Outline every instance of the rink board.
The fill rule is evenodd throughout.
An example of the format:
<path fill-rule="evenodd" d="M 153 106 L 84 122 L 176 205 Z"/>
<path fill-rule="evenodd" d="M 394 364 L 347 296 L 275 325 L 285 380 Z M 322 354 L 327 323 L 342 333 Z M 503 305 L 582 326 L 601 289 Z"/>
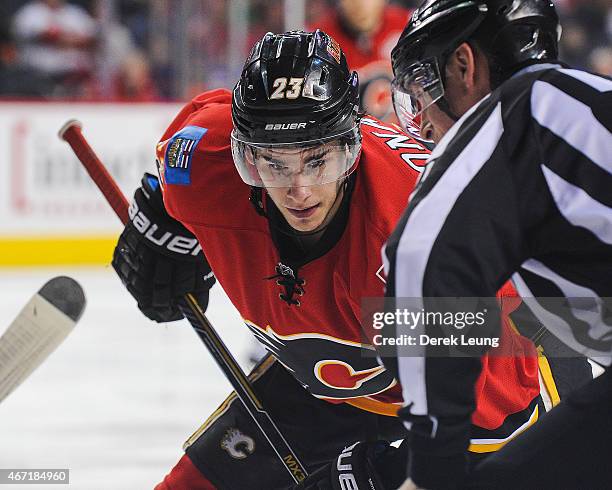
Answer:
<path fill-rule="evenodd" d="M 114 241 L 121 227 L 116 218 L 65 142 L 58 139 L 57 132 L 66 120 L 76 118 L 83 122 L 84 134 L 126 194 L 131 196 L 144 171 L 155 172 L 155 145 L 166 127 L 180 108 L 179 104 L 113 104 L 91 103 L 86 104 L 2 102 L 0 106 L 0 159 L 0 228 L 0 266 L 68 264 L 99 264 L 108 263 Z"/>

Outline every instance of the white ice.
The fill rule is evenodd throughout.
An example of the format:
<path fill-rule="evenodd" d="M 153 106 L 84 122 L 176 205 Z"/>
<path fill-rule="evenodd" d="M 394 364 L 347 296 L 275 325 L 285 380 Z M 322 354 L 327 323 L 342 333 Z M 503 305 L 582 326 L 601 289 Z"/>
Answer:
<path fill-rule="evenodd" d="M 182 444 L 229 393 L 231 387 L 187 321 L 161 325 L 151 322 L 142 315 L 111 269 L 106 268 L 41 269 L 0 269 L 0 334 L 31 296 L 49 279 L 58 275 L 69 275 L 81 283 L 88 299 L 85 313 L 71 334 L 30 377 L 0 404 L 0 468 L 70 468 L 70 484 L 50 487 L 90 490 L 125 490 L 152 489 L 172 467 L 183 453 Z M 218 284 L 212 290 L 208 316 L 236 358 L 244 358 L 249 348 L 251 336 Z M 39 485 L 13 485 L 18 490 L 47 488 Z M 2 485 L 3 490 L 13 486 Z"/>
<path fill-rule="evenodd" d="M 0 270 L 0 334 L 29 299 L 48 279 L 58 275 L 70 275 L 82 284 L 88 303 L 84 314 L 72 333 L 30 377 L 0 404 L 0 468 L 70 468 L 70 486 L 50 486 L 75 490 L 129 490 L 152 489 L 172 467 L 182 454 L 182 444 L 232 389 L 187 321 L 163 325 L 154 324 L 142 315 L 111 269 L 107 268 Z M 235 356 L 242 361 L 251 347 L 251 336 L 218 284 L 213 289 L 207 314 Z M 17 490 L 48 488 L 38 485 L 14 485 Z M 9 489 L 11 485 L 2 485 L 2 490 Z"/>

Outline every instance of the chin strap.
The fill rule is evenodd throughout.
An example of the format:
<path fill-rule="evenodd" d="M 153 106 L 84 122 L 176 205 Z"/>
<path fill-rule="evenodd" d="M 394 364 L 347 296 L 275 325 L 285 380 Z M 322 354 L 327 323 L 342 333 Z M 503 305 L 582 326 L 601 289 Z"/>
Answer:
<path fill-rule="evenodd" d="M 460 117 L 451 109 L 447 99 L 444 95 L 435 103 L 441 111 L 442 111 L 451 119 L 456 123 Z M 450 52 L 441 55 L 438 59 L 441 81 L 445 91 L 446 83 L 446 66 Z"/>
<path fill-rule="evenodd" d="M 262 188 L 252 186 L 250 195 L 249 200 L 253 206 L 255 210 L 259 215 L 267 218 L 268 216 L 265 210 L 263 200 L 263 193 Z"/>
<path fill-rule="evenodd" d="M 459 116 L 453 112 L 445 97 L 441 97 L 436 103 L 436 104 L 441 111 L 442 111 L 450 118 L 455 122 L 459 121 L 460 116 Z"/>

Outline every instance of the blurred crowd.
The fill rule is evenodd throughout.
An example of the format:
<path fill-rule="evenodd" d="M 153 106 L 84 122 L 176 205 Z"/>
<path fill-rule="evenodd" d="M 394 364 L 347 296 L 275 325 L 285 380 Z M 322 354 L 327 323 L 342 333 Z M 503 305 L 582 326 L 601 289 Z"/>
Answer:
<path fill-rule="evenodd" d="M 181 100 L 207 88 L 232 85 L 250 46 L 267 31 L 282 32 L 286 25 L 287 6 L 294 0 L 4 0 L 0 4 L 0 99 L 25 99 L 131 101 Z M 414 7 L 416 0 L 393 1 L 390 7 L 385 0 L 305 0 L 303 23 L 310 28 L 321 26 L 334 31 L 354 68 L 368 71 L 375 61 L 388 71 L 388 53 L 407 17 L 407 10 Z M 612 76 L 612 0 L 554 0 L 562 18 L 563 33 L 561 59 L 571 65 Z M 371 106 L 384 102 L 384 93 L 375 91 L 368 95 Z"/>

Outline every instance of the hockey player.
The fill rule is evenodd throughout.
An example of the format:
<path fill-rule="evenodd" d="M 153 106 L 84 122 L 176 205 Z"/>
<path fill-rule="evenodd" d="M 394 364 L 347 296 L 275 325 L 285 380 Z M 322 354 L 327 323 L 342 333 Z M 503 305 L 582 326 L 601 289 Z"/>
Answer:
<path fill-rule="evenodd" d="M 360 81 L 360 98 L 362 106 L 369 114 L 388 122 L 396 122 L 391 99 L 390 85 L 393 75 L 389 59 L 391 50 L 396 43 L 409 18 L 409 11 L 395 5 L 388 5 L 387 0 L 336 0 L 334 10 L 313 24 L 311 28 L 318 28 L 327 33 L 339 43 L 345 53 L 349 66 L 358 72 Z"/>
<path fill-rule="evenodd" d="M 358 81 L 338 44 L 323 32 L 268 34 L 254 46 L 233 93 L 223 90 L 203 93 L 186 105 L 167 129 L 157 147 L 159 179 L 146 175 L 130 209 L 131 221 L 120 236 L 112 264 L 146 316 L 160 322 L 181 318 L 174 300 L 190 291 L 206 305 L 213 272 L 251 331 L 272 354 L 250 376 L 263 403 L 310 473 L 339 455 L 344 448 L 362 441 L 341 457 L 363 471 L 353 476 L 361 486 L 376 480 L 376 488 L 394 488 L 404 480 L 406 463 L 387 465 L 396 471 L 381 471 L 377 461 L 392 461 L 397 454 L 387 444 L 368 441 L 402 439 L 407 432 L 395 413 L 401 402 L 401 391 L 392 375 L 379 365 L 368 340 L 370 332 L 360 315 L 361 298 L 383 295 L 380 249 L 399 217 L 429 152 L 418 142 L 394 128 L 358 113 Z M 232 394 L 186 443 L 186 454 L 157 489 L 276 489 L 288 487 L 286 471 L 239 401 Z M 472 455 L 486 454 L 537 418 L 539 395 L 537 363 L 531 342 L 515 334 L 504 320 L 505 357 L 484 358 L 472 435 Z M 330 478 L 336 464 L 309 478 L 303 485 L 319 485 L 315 478 Z M 511 311 L 515 302 L 500 296 L 504 308 Z"/>
<path fill-rule="evenodd" d="M 422 132 L 439 142 L 408 208 L 385 248 L 389 266 L 388 295 L 413 297 L 490 297 L 510 276 L 532 311 L 548 329 L 572 348 L 609 366 L 612 361 L 612 327 L 610 312 L 612 292 L 612 81 L 556 62 L 560 26 L 553 4 L 548 0 L 427 0 L 417 9 L 392 54 L 398 100 L 405 102 L 400 110 L 422 115 Z M 482 366 L 478 358 L 432 358 L 427 350 L 424 357 L 387 363 L 415 395 L 406 398 L 402 415 L 411 427 L 410 452 L 410 477 L 402 488 L 449 489 L 463 487 L 489 489 L 612 489 L 612 376 L 609 370 L 572 394 L 534 426 L 469 473 L 466 457 L 474 399 L 474 384 Z M 495 336 L 500 323 L 489 320 L 479 333 Z M 449 372 L 455 377 L 454 389 L 447 389 Z M 419 363 L 420 374 L 412 368 Z"/>
<path fill-rule="evenodd" d="M 390 54 L 409 18 L 409 11 L 395 5 L 388 5 L 387 0 L 334 0 L 328 11 L 308 28 L 313 31 L 318 28 L 332 37 L 342 48 L 349 66 L 359 74 L 359 93 L 361 109 L 376 118 L 389 123 L 398 123 L 394 113 L 391 97 L 391 81 L 393 77 L 390 59 Z M 250 359 L 256 361 L 264 352 L 260 344 L 254 344 L 250 350 Z M 418 132 L 414 132 L 412 138 L 418 138 Z M 431 148 L 430 142 L 420 142 Z"/>

